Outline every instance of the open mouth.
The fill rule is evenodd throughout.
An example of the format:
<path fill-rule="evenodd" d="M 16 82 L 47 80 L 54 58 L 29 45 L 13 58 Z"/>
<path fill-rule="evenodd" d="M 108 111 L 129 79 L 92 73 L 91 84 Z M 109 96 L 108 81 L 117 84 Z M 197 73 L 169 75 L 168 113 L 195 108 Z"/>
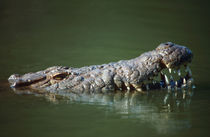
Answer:
<path fill-rule="evenodd" d="M 186 65 L 182 65 L 178 68 L 166 68 L 162 70 L 156 75 L 149 77 L 146 81 L 142 83 L 142 90 L 160 89 L 169 89 L 173 90 L 186 89 L 192 88 L 193 90 L 195 87 L 195 85 L 193 83 L 192 70 L 191 72 L 190 66 L 185 64 Z"/>

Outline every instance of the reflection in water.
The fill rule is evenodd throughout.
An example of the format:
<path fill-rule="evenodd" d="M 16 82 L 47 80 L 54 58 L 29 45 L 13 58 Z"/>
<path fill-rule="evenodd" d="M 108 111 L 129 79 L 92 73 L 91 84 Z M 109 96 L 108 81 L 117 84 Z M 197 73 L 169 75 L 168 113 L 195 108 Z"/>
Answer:
<path fill-rule="evenodd" d="M 65 102 L 70 103 L 77 102 L 87 104 L 103 105 L 107 105 L 110 106 L 116 110 L 120 113 L 125 114 L 134 113 L 138 113 L 142 111 L 147 112 L 154 112 L 152 111 L 159 112 L 178 112 L 183 111 L 189 107 L 191 100 L 192 95 L 193 97 L 193 91 L 191 90 L 186 90 L 184 89 L 176 91 L 171 90 L 165 91 L 166 90 L 161 91 L 157 91 L 141 92 L 133 91 L 135 92 L 127 92 L 117 91 L 114 93 L 78 93 L 65 91 L 61 90 L 61 91 L 52 92 L 28 90 L 18 90 L 14 89 L 14 92 L 18 94 L 33 94 L 37 96 L 43 96 L 48 100 L 54 103 L 59 103 L 59 101 L 67 101 Z"/>
<path fill-rule="evenodd" d="M 81 94 L 73 93 L 74 92 L 59 91 L 56 93 L 40 93 L 32 91 L 26 90 L 16 90 L 15 92 L 19 94 L 34 94 L 38 96 L 44 96 L 48 100 L 54 103 L 59 103 L 64 101 L 70 104 L 72 103 L 89 104 L 97 105 L 107 107 L 107 113 L 113 112 L 120 115 L 121 118 L 126 119 L 134 119 L 141 122 L 145 123 L 149 123 L 151 125 L 161 134 L 169 133 L 173 133 L 181 130 L 190 128 L 191 124 L 188 116 L 182 117 L 183 113 L 177 113 L 180 112 L 186 111 L 189 107 L 193 93 L 194 92 L 189 90 L 169 91 L 152 91 L 143 93 L 137 92 L 126 92 L 116 91 L 116 93 L 99 94 L 99 93 L 95 94 L 91 94 L 85 93 Z M 176 113 L 176 115 L 172 114 Z"/>

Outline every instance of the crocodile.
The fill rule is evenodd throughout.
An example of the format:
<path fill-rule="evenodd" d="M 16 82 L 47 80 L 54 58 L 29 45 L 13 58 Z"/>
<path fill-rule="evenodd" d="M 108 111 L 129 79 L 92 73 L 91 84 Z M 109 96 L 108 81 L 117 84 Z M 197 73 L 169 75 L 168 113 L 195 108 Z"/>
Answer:
<path fill-rule="evenodd" d="M 172 89 L 177 89 L 185 87 L 192 87 L 193 78 L 192 77 L 192 73 L 188 65 L 192 62 L 193 55 L 192 51 L 187 47 L 170 42 L 166 42 L 160 44 L 157 48 L 151 51 L 144 53 L 138 57 L 128 60 L 121 60 L 117 62 L 112 62 L 107 64 L 86 66 L 85 67 L 77 68 L 62 66 L 56 66 L 50 67 L 44 70 L 33 73 L 28 73 L 23 75 L 15 74 L 11 75 L 8 79 L 11 87 L 15 89 L 32 89 L 46 91 L 59 91 L 64 90 L 68 92 L 85 93 L 83 92 L 94 93 L 100 93 L 119 90 L 124 91 L 129 91 L 133 90 L 138 91 L 145 91 L 153 89 L 159 89 L 163 88 Z M 180 69 L 183 65 L 185 69 L 186 75 L 181 75 Z M 176 73 L 179 76 L 177 80 L 173 79 L 172 74 Z M 168 70 L 168 73 L 163 71 Z"/>

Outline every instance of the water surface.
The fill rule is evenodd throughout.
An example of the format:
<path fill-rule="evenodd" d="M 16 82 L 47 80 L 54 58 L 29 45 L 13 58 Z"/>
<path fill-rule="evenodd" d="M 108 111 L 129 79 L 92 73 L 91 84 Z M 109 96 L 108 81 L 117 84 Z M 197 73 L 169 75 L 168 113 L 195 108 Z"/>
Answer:
<path fill-rule="evenodd" d="M 78 137 L 87 136 L 112 136 L 116 137 L 139 136 L 184 136 L 199 136 L 204 137 L 208 136 L 210 118 L 209 83 L 210 67 L 209 44 L 210 28 L 208 27 L 210 23 L 208 2 L 195 0 L 189 1 L 177 0 L 179 1 L 133 0 L 127 1 L 123 0 L 119 1 L 103 0 L 99 1 L 95 0 L 75 0 L 63 1 L 21 0 L 17 1 L 11 0 L 1 0 L 0 5 L 0 81 L 0 136 L 4 137 L 15 136 L 67 136 Z M 154 49 L 159 43 L 169 41 L 188 46 L 194 52 L 194 58 L 191 67 L 195 81 L 196 88 L 188 99 L 184 100 L 171 98 L 169 104 L 177 103 L 177 99 L 181 104 L 179 107 L 174 106 L 172 110 L 164 107 L 164 98 L 168 93 L 165 91 L 155 91 L 148 95 L 138 95 L 132 100 L 132 95 L 123 95 L 115 98 L 121 98 L 117 101 L 114 100 L 114 95 L 100 96 L 94 97 L 84 96 L 85 98 L 74 101 L 66 99 L 55 100 L 51 98 L 37 95 L 19 94 L 10 89 L 6 79 L 13 73 L 23 73 L 41 70 L 54 65 L 81 67 L 86 65 L 101 64 L 124 59 L 129 59 L 138 56 L 142 53 Z M 169 95 L 173 98 L 173 93 Z"/>

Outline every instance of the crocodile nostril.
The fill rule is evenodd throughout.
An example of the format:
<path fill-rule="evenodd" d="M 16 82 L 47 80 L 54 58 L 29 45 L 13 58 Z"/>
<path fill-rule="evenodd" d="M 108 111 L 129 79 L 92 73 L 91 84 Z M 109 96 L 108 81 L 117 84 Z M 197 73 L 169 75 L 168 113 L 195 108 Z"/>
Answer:
<path fill-rule="evenodd" d="M 174 43 L 170 42 L 166 42 L 165 44 L 166 46 L 170 46 L 170 47 L 174 45 Z"/>
<path fill-rule="evenodd" d="M 156 50 L 160 50 L 167 49 L 175 45 L 173 44 L 175 43 L 169 42 L 164 42 L 166 43 L 161 43 L 156 49 Z"/>

